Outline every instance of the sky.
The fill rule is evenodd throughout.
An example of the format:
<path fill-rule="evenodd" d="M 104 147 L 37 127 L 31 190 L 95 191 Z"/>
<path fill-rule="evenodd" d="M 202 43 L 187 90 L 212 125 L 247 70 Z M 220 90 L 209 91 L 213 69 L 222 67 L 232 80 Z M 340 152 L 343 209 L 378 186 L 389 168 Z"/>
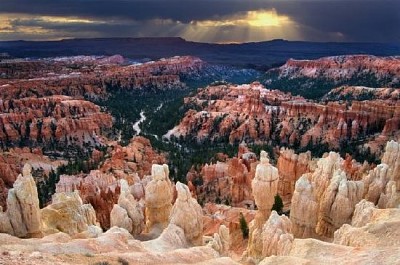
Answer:
<path fill-rule="evenodd" d="M 0 40 L 56 40 L 70 38 L 128 37 L 181 37 L 189 41 L 223 43 L 235 43 L 261 41 L 280 39 L 325 42 L 329 41 L 342 42 L 400 42 L 400 0 L 0 0 Z"/>

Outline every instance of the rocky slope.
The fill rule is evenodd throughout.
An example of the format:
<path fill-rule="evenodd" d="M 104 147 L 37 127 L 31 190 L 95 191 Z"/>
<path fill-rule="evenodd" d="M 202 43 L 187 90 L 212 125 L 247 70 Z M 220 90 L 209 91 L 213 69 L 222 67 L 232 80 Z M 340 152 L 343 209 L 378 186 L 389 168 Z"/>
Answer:
<path fill-rule="evenodd" d="M 303 147 L 311 148 L 314 146 L 327 145 L 331 148 L 339 148 L 344 142 L 353 141 L 356 145 L 358 141 L 362 142 L 380 132 L 384 142 L 398 134 L 400 123 L 398 118 L 400 111 L 400 106 L 397 100 L 375 100 L 365 101 L 316 103 L 275 90 L 270 90 L 257 83 L 247 85 L 231 85 L 227 84 L 207 87 L 199 90 L 196 96 L 185 98 L 185 103 L 190 109 L 178 125 L 167 133 L 165 137 L 169 138 L 173 137 L 178 138 L 182 137 L 187 141 L 210 141 L 214 142 L 225 141 L 232 143 L 244 141 L 249 142 L 261 142 L 272 141 L 272 145 L 288 144 L 296 148 Z"/>
<path fill-rule="evenodd" d="M 152 175 L 146 187 L 145 201 L 135 198 L 127 180 L 121 179 L 117 184 L 120 195 L 111 214 L 115 226 L 104 233 L 98 226 L 93 207 L 83 204 L 78 192 L 58 192 L 53 198 L 52 204 L 39 211 L 36 190 L 29 165 L 25 166 L 13 189 L 9 191 L 9 197 L 16 196 L 17 200 L 9 200 L 9 206 L 6 212 L 0 214 L 0 231 L 16 235 L 16 231 L 26 231 L 19 237 L 45 237 L 41 238 L 20 239 L 6 234 L 0 234 L 1 262 L 7 264 L 48 264 L 56 262 L 60 264 L 83 264 L 103 261 L 145 264 L 151 261 L 166 264 L 244 264 L 294 264 L 320 264 L 327 261 L 339 264 L 357 264 L 361 262 L 392 264 L 398 260 L 398 242 L 400 235 L 398 231 L 400 195 L 399 181 L 400 149 L 399 143 L 392 141 L 387 143 L 382 163 L 373 169 L 363 173 L 360 180 L 351 180 L 344 169 L 346 162 L 337 153 L 331 152 L 318 160 L 316 167 L 308 163 L 310 172 L 303 174 L 296 182 L 294 194 L 292 199 L 290 219 L 271 210 L 279 183 L 279 170 L 269 163 L 267 154 L 262 150 L 260 162 L 256 167 L 250 190 L 259 210 L 254 211 L 226 206 L 209 204 L 203 210 L 192 196 L 188 186 L 178 182 L 175 189 L 168 179 L 169 168 L 165 165 L 152 164 Z M 247 248 L 243 247 L 243 231 L 239 216 L 251 223 Z M 286 149 L 282 149 L 283 157 L 286 161 L 289 154 L 298 161 L 298 157 Z M 311 238 L 301 239 L 301 237 L 333 238 L 333 244 Z M 143 230 L 145 218 L 151 234 Z M 22 218 L 13 218 L 19 214 Z M 159 232 L 154 232 L 156 226 Z"/>
<path fill-rule="evenodd" d="M 82 100 L 76 100 L 67 96 L 50 96 L 39 98 L 29 98 L 6 100 L 2 100 L 0 106 L 0 111 L 2 114 L 0 118 L 0 146 L 3 148 L 17 144 L 30 146 L 50 144 L 63 141 L 62 142 L 66 144 L 74 144 L 83 145 L 83 143 L 98 144 L 98 137 L 103 129 L 112 127 L 112 119 L 110 115 L 101 112 L 100 107 L 90 102 Z"/>
<path fill-rule="evenodd" d="M 400 98 L 400 88 L 375 88 L 360 86 L 342 86 L 329 91 L 321 100 L 331 101 L 346 100 L 358 100 L 356 101 L 365 100 L 379 99 L 388 100 L 386 99 L 399 100 Z"/>
<path fill-rule="evenodd" d="M 400 74 L 400 57 L 380 57 L 365 55 L 350 55 L 348 56 L 340 56 L 326 57 L 315 60 L 288 60 L 285 65 L 281 66 L 279 69 L 280 76 L 301 77 L 314 78 L 323 77 L 334 80 L 343 79 L 341 78 L 350 79 L 355 75 L 360 74 L 363 72 L 368 72 L 374 75 L 378 78 L 388 77 L 398 77 Z"/>
<path fill-rule="evenodd" d="M 251 190 L 251 182 L 254 176 L 256 166 L 258 162 L 255 154 L 248 149 L 245 144 L 239 145 L 239 151 L 237 157 L 229 158 L 225 157 L 223 154 L 219 154 L 220 160 L 215 163 L 206 164 L 197 170 L 193 167 L 187 174 L 186 178 L 188 182 L 188 185 L 192 192 L 201 203 L 204 204 L 208 202 L 216 203 L 224 203 L 228 205 L 237 206 L 244 208 L 254 208 L 254 201 Z"/>
<path fill-rule="evenodd" d="M 119 56 L 105 57 L 83 56 L 69 57 L 44 59 L 37 61 L 23 61 L 19 60 L 0 63 L 0 93 L 3 99 L 10 99 L 37 96 L 60 95 L 66 95 L 78 98 L 96 98 L 106 96 L 106 87 L 108 86 L 129 89 L 162 89 L 182 87 L 185 85 L 180 81 L 181 76 L 198 75 L 204 63 L 200 59 L 193 57 L 176 57 L 143 63 L 125 63 L 124 58 Z"/>
<path fill-rule="evenodd" d="M 281 196 L 285 204 L 290 203 L 295 187 L 296 181 L 304 174 L 313 170 L 314 165 L 311 160 L 311 152 L 296 154 L 293 150 L 285 148 L 281 148 L 277 162 L 277 167 L 279 174 L 278 194 Z"/>
<path fill-rule="evenodd" d="M 121 186 L 118 180 L 125 180 L 133 197 L 139 200 L 145 198 L 145 187 L 150 180 L 152 163 L 165 163 L 166 159 L 164 155 L 157 153 L 152 147 L 148 139 L 141 137 L 134 137 L 128 146 L 123 147 L 117 144 L 111 145 L 108 154 L 110 157 L 106 158 L 97 171 L 93 170 L 88 174 L 72 175 L 74 176 L 64 175 L 60 175 L 60 180 L 56 186 L 56 192 L 71 192 L 77 190 L 85 203 L 90 203 L 95 208 L 97 219 L 100 223 L 102 228 L 106 229 L 110 228 L 110 213 L 116 204 L 120 206 L 119 199 L 121 191 Z"/>
<path fill-rule="evenodd" d="M 191 197 L 188 186 L 177 182 L 177 199 L 168 218 L 167 225 L 158 238 L 144 242 L 134 239 L 126 229 L 114 227 L 105 233 L 95 227 L 94 209 L 83 205 L 77 193 L 60 193 L 55 196 L 52 204 L 39 212 L 37 194 L 33 179 L 30 173 L 30 168 L 27 164 L 18 180 L 22 182 L 9 192 L 10 196 L 15 193 L 18 198 L 19 207 L 9 207 L 8 211 L 0 216 L 0 231 L 21 236 L 36 236 L 43 231 L 50 233 L 59 232 L 39 239 L 21 239 L 5 234 L 0 234 L 0 249 L 2 253 L 0 260 L 3 264 L 10 264 L 14 262 L 21 264 L 52 264 L 56 263 L 65 264 L 73 262 L 77 264 L 83 264 L 87 262 L 104 261 L 132 262 L 136 264 L 146 264 L 151 261 L 166 264 L 236 264 L 233 260 L 226 258 L 221 258 L 219 253 L 214 248 L 226 245 L 226 233 L 220 232 L 221 237 L 213 238 L 209 245 L 204 246 L 203 239 L 202 211 L 196 200 Z M 16 214 L 21 214 L 22 218 L 6 219 Z M 163 165 L 153 165 L 153 169 L 157 172 L 157 166 L 165 170 Z M 17 229 L 25 229 L 24 234 L 16 233 Z M 25 198 L 32 198 L 33 208 Z M 123 194 L 130 191 L 123 189 Z M 80 231 L 88 229 L 84 234 Z M 14 222 L 11 226 L 7 221 Z M 155 192 L 152 196 L 159 196 Z M 156 179 L 159 173 L 155 173 Z M 132 203 L 127 200 L 128 205 Z M 21 222 L 17 226 L 16 222 Z"/>
<path fill-rule="evenodd" d="M 393 57 L 379 57 L 367 55 L 350 55 L 346 56 L 340 56 L 326 57 L 314 60 L 296 60 L 290 59 L 283 66 L 267 71 L 266 82 L 268 86 L 286 91 L 291 91 L 300 94 L 309 98 L 318 98 L 322 96 L 331 89 L 341 85 L 356 85 L 374 87 L 391 87 L 398 88 L 400 83 L 400 58 L 395 56 Z"/>

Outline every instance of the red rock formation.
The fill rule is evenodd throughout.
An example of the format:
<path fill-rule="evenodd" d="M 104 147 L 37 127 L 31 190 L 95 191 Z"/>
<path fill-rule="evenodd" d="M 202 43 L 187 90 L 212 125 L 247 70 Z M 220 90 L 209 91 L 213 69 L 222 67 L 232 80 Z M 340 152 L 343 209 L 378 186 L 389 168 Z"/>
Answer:
<path fill-rule="evenodd" d="M 103 173 L 112 172 L 118 179 L 125 178 L 131 186 L 133 183 L 132 175 L 137 174 L 141 180 L 146 175 L 150 175 L 152 164 L 162 164 L 166 163 L 166 158 L 164 154 L 157 153 L 152 147 L 150 141 L 143 137 L 134 137 L 127 146 L 123 147 L 119 145 L 113 146 L 110 159 L 106 159 L 100 169 Z"/>
<path fill-rule="evenodd" d="M 106 57 L 80 56 L 57 58 L 37 61 L 8 61 L 5 63 L 0 63 L 0 73 L 5 74 L 5 79 L 0 79 L 0 92 L 2 99 L 8 99 L 37 96 L 60 95 L 66 95 L 78 98 L 88 97 L 93 98 L 104 97 L 106 94 L 105 88 L 109 85 L 129 89 L 140 89 L 148 87 L 159 89 L 185 86 L 180 81 L 180 76 L 195 74 L 202 68 L 203 63 L 200 59 L 188 56 L 184 57 L 175 57 L 142 64 L 122 65 L 123 60 L 120 56 Z"/>
<path fill-rule="evenodd" d="M 400 88 L 375 88 L 360 86 L 342 86 L 337 88 L 333 89 L 324 96 L 323 100 L 335 101 L 342 100 L 370 100 L 375 99 L 390 100 L 388 99 L 395 100 L 400 100 Z"/>
<path fill-rule="evenodd" d="M 90 102 L 81 100 L 75 100 L 66 96 L 52 96 L 41 98 L 27 98 L 1 101 L 0 108 L 1 115 L 0 118 L 0 145 L 3 147 L 25 141 L 36 144 L 43 143 L 48 143 L 52 141 L 64 141 L 68 143 L 72 143 L 82 144 L 85 142 L 97 142 L 97 138 L 103 128 L 110 128 L 112 125 L 112 119 L 110 115 L 101 112 L 99 107 Z"/>
<path fill-rule="evenodd" d="M 197 171 L 193 168 L 187 173 L 187 179 L 194 187 L 191 188 L 192 192 L 196 194 L 197 199 L 203 203 L 212 202 L 223 203 L 235 206 L 248 207 L 253 207 L 254 205 L 251 189 L 251 182 L 255 174 L 255 168 L 258 162 L 255 154 L 249 151 L 245 145 L 240 145 L 238 157 L 228 158 L 225 163 L 219 161 L 214 164 L 207 164 Z"/>
<path fill-rule="evenodd" d="M 365 162 L 363 164 L 359 163 L 353 159 L 351 155 L 347 154 L 346 153 L 345 159 L 343 163 L 343 169 L 351 180 L 361 180 L 364 175 L 372 168 L 372 165 L 369 165 L 367 161 L 363 161 Z"/>
<path fill-rule="evenodd" d="M 263 88 L 259 83 L 238 86 L 230 85 L 210 86 L 199 90 L 196 96 L 184 99 L 187 105 L 196 105 L 202 111 L 189 110 L 178 126 L 169 131 L 165 137 L 193 136 L 201 141 L 207 138 L 211 140 L 219 140 L 223 138 L 229 138 L 230 143 L 246 140 L 257 141 L 274 141 L 291 145 L 304 147 L 310 144 L 326 143 L 333 148 L 339 148 L 341 143 L 351 140 L 363 139 L 381 131 L 388 137 L 398 132 L 400 124 L 398 117 L 400 113 L 400 105 L 398 101 L 388 100 L 353 101 L 352 104 L 339 102 L 319 103 L 312 102 L 277 91 Z"/>
<path fill-rule="evenodd" d="M 290 59 L 284 65 L 277 69 L 273 69 L 272 71 L 277 71 L 280 77 L 288 77 L 292 78 L 296 77 L 315 78 L 323 78 L 333 80 L 344 80 L 349 79 L 357 75 L 361 75 L 364 70 L 368 70 L 368 73 L 373 75 L 378 79 L 399 76 L 400 74 L 400 57 L 379 57 L 367 55 L 349 55 L 345 56 L 340 56 L 326 57 L 314 60 L 296 60 Z"/>
<path fill-rule="evenodd" d="M 279 174 L 278 194 L 280 195 L 283 200 L 285 204 L 290 203 L 294 190 L 296 181 L 305 173 L 310 172 L 310 168 L 311 154 L 310 152 L 295 154 L 293 150 L 284 148 L 280 150 L 278 161 L 277 159 L 277 166 Z"/>
<path fill-rule="evenodd" d="M 204 213 L 203 219 L 204 227 L 204 235 L 212 236 L 215 233 L 217 233 L 220 226 L 224 225 L 229 228 L 229 233 L 231 241 L 230 244 L 230 250 L 241 255 L 241 254 L 245 249 L 247 245 L 247 239 L 244 239 L 242 232 L 240 228 L 240 214 L 242 213 L 247 223 L 250 223 L 254 218 L 256 211 L 247 209 L 241 208 L 232 207 L 224 205 L 219 205 L 211 203 L 206 203 L 203 209 Z"/>
<path fill-rule="evenodd" d="M 78 189 L 83 202 L 92 204 L 96 212 L 97 218 L 102 228 L 106 229 L 110 228 L 110 213 L 114 206 L 118 201 L 120 192 L 119 179 L 125 179 L 130 186 L 131 190 L 136 199 L 144 198 L 144 187 L 148 180 L 144 177 L 151 174 L 151 167 L 153 163 L 165 163 L 166 159 L 164 155 L 156 152 L 152 147 L 149 140 L 143 137 L 133 137 L 129 145 L 123 147 L 116 144 L 110 152 L 110 157 L 105 160 L 99 170 L 92 170 L 89 174 L 85 175 L 70 176 L 62 175 L 56 186 L 56 192 L 71 192 Z"/>

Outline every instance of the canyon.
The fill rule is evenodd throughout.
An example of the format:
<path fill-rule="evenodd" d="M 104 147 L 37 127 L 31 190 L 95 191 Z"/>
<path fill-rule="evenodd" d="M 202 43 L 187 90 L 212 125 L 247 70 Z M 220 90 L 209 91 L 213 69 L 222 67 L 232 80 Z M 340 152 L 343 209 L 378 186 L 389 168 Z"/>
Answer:
<path fill-rule="evenodd" d="M 277 90 L 270 90 L 258 83 L 253 83 L 248 85 L 237 85 L 225 84 L 207 87 L 199 90 L 195 96 L 185 98 L 185 103 L 190 109 L 178 125 L 167 133 L 165 137 L 178 139 L 182 137 L 200 142 L 210 141 L 216 143 L 227 140 L 231 143 L 250 142 L 268 142 L 274 145 L 288 145 L 292 147 L 310 149 L 314 146 L 325 145 L 337 150 L 345 142 L 381 141 L 383 143 L 390 139 L 397 139 L 400 124 L 398 120 L 400 106 L 397 100 L 387 99 L 380 99 L 364 101 L 341 102 L 330 101 L 326 103 L 309 101 L 301 97 L 287 94 Z M 371 149 L 375 152 L 379 149 L 371 144 Z"/>
<path fill-rule="evenodd" d="M 153 164 L 149 181 L 145 189 L 145 200 L 133 198 L 132 186 L 125 180 L 119 180 L 120 196 L 113 209 L 121 208 L 124 218 L 118 218 L 117 224 L 104 233 L 97 222 L 94 208 L 89 204 L 84 204 L 77 191 L 73 192 L 57 191 L 51 204 L 40 210 L 31 165 L 26 164 L 9 193 L 8 208 L 0 217 L 1 261 L 7 264 L 14 262 L 21 264 L 49 264 L 53 262 L 85 264 L 96 261 L 145 263 L 151 260 L 172 264 L 273 264 L 277 262 L 288 264 L 295 262 L 302 264 L 317 264 L 326 260 L 340 264 L 356 263 L 362 261 L 392 263 L 398 259 L 398 240 L 400 235 L 397 230 L 400 214 L 398 207 L 400 200 L 399 170 L 400 160 L 400 144 L 392 140 L 386 145 L 381 164 L 364 173 L 361 180 L 351 180 L 344 170 L 345 160 L 336 153 L 331 152 L 316 160 L 317 164 L 310 172 L 302 175 L 296 182 L 294 194 L 292 198 L 290 218 L 272 211 L 273 195 L 278 192 L 279 170 L 270 164 L 267 153 L 262 151 L 252 179 L 251 187 L 257 211 L 209 204 L 203 209 L 192 196 L 188 186 L 179 182 L 172 184 L 168 178 L 168 165 Z M 243 249 L 243 239 L 238 233 L 237 217 L 243 213 L 250 222 L 249 242 L 241 256 L 236 253 Z M 126 219 L 134 229 L 126 229 Z M 113 218 L 120 215 L 113 210 L 111 214 Z M 320 251 L 326 253 L 322 258 Z M 12 216 L 23 216 L 16 219 Z"/>
<path fill-rule="evenodd" d="M 172 57 L 155 61 L 130 59 L 116 55 L 112 56 L 73 56 L 36 59 L 2 59 L 0 65 L 0 264 L 223 264 L 318 264 L 325 263 L 348 264 L 371 263 L 394 264 L 399 261 L 400 187 L 400 113 L 398 79 L 400 75 L 399 58 L 360 55 L 329 57 L 313 60 L 290 60 L 282 66 L 266 72 L 265 78 L 275 78 L 274 83 L 263 80 L 240 84 L 219 80 L 222 75 L 250 74 L 247 70 L 234 70 L 226 66 L 210 65 L 195 56 Z M 318 82 L 322 79 L 333 86 L 317 98 L 278 86 L 276 80 Z M 364 76 L 373 78 L 365 84 Z"/>

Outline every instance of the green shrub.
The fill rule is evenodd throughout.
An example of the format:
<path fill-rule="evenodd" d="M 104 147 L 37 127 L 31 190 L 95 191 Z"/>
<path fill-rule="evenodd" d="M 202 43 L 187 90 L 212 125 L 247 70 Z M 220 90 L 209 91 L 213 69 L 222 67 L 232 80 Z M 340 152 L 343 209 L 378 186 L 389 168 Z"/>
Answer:
<path fill-rule="evenodd" d="M 240 212 L 240 217 L 239 222 L 240 220 L 240 226 L 242 233 L 244 239 L 247 239 L 249 236 L 249 230 L 245 217 L 244 219 L 244 215 L 241 213 Z"/>
<path fill-rule="evenodd" d="M 281 214 L 282 213 L 283 205 L 284 207 L 283 202 L 280 196 L 278 195 L 280 194 L 276 194 L 275 196 L 275 200 L 274 204 L 272 208 L 272 210 L 274 210 L 279 214 Z"/>

